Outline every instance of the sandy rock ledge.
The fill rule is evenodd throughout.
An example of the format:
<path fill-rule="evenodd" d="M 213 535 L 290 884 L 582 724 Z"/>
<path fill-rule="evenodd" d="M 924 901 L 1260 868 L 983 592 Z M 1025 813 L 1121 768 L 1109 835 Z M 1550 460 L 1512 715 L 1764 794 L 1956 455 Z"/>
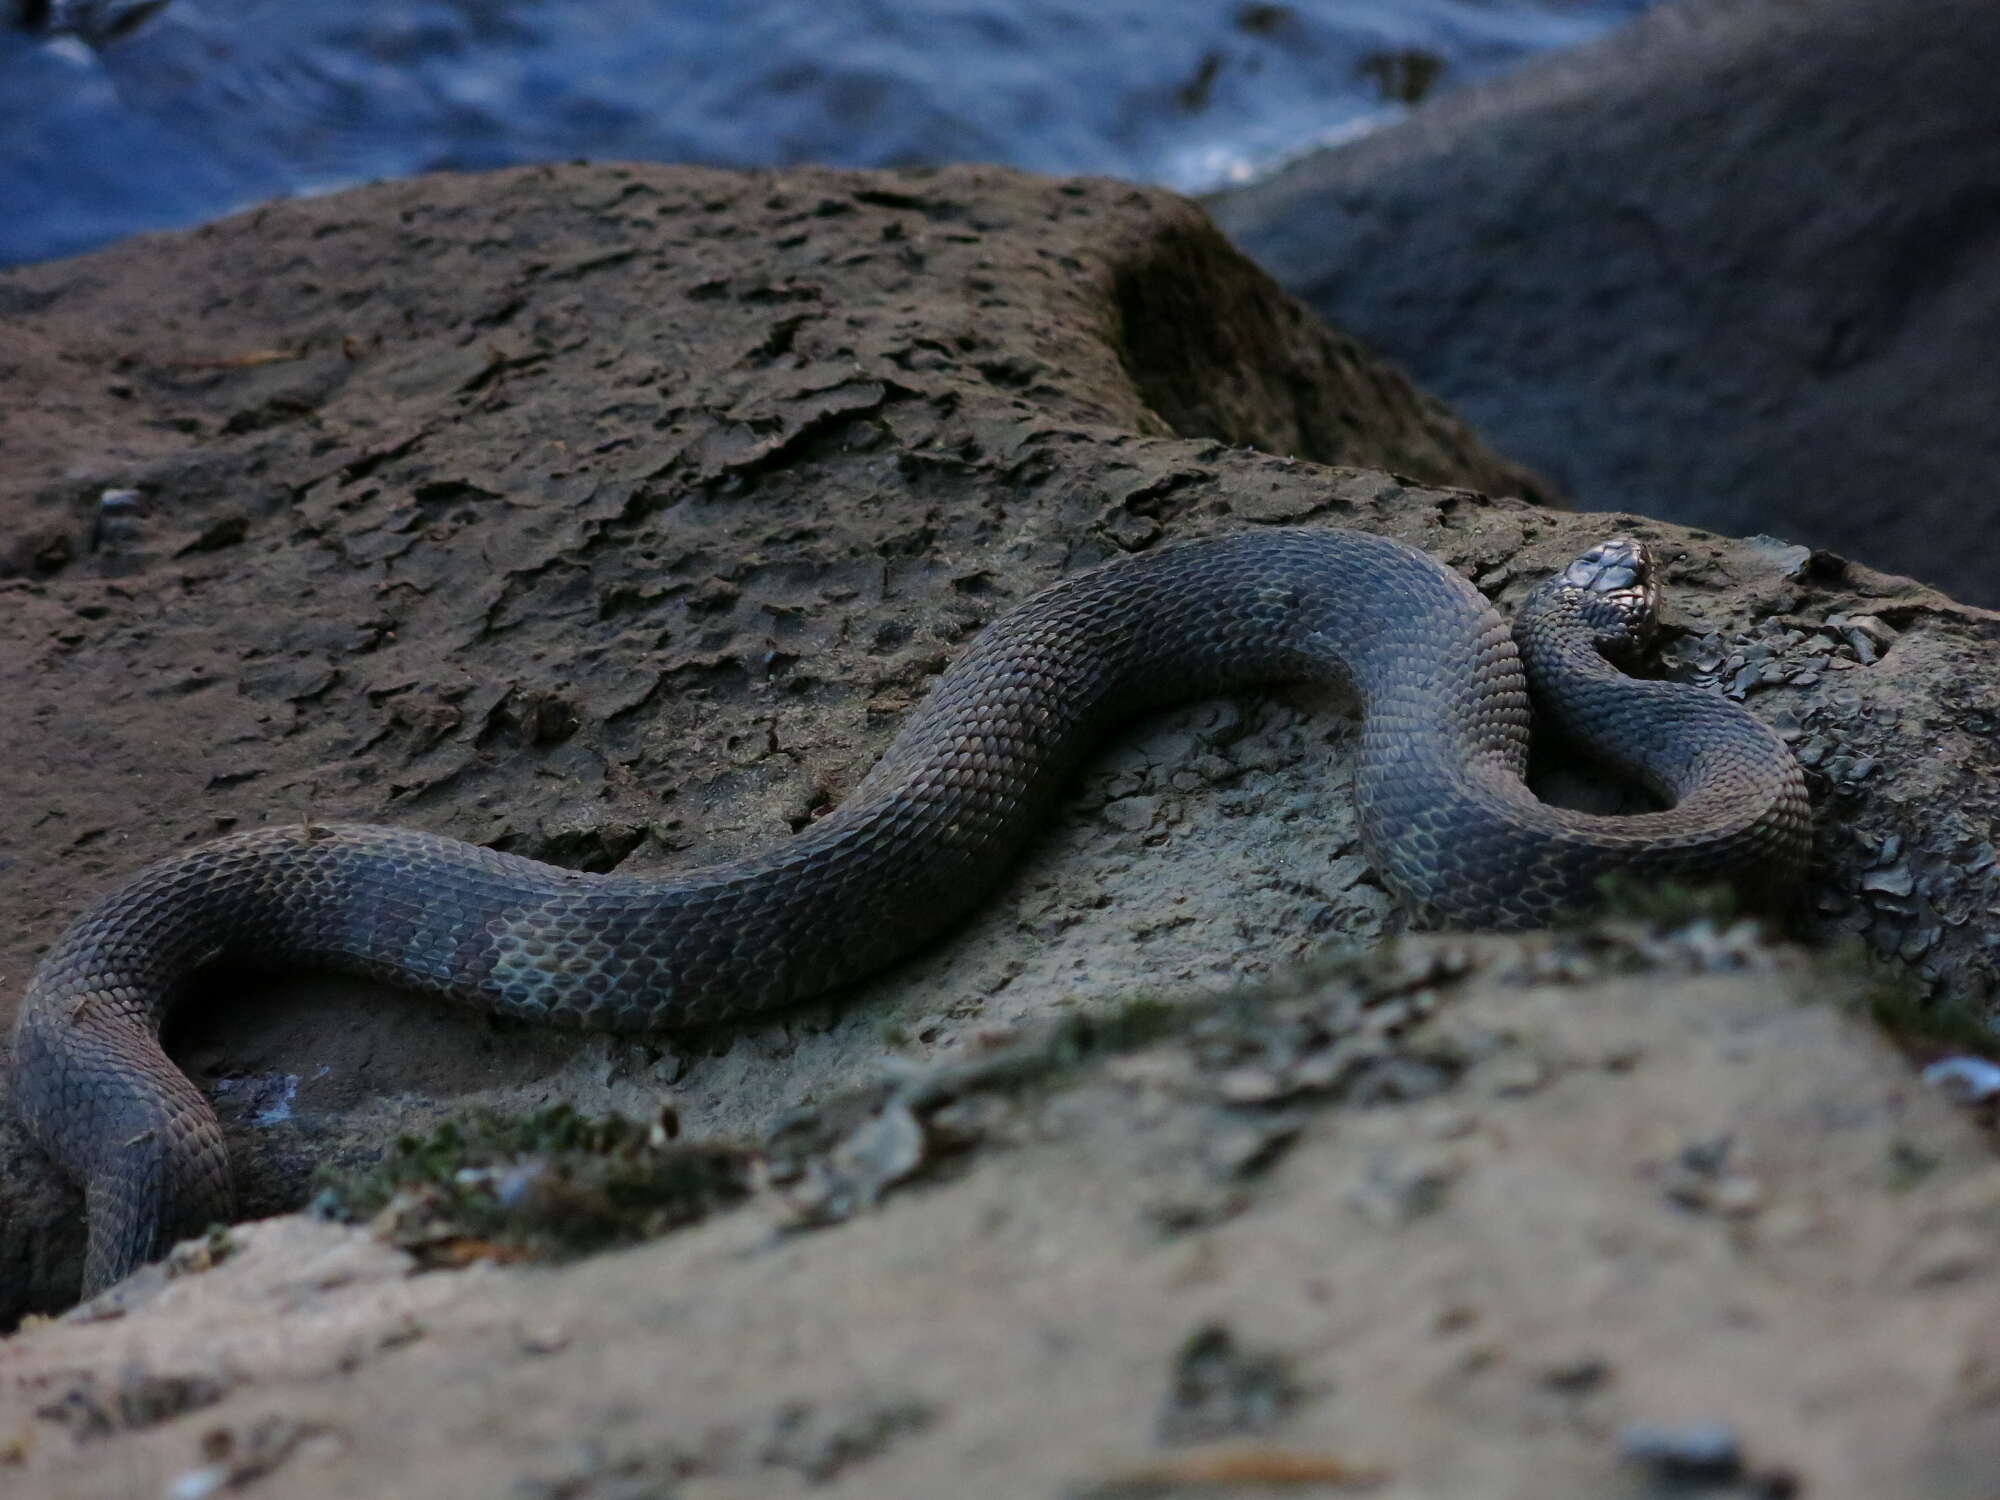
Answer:
<path fill-rule="evenodd" d="M 221 1263 L 168 1280 L 149 1272 L 118 1297 L 0 1344 L 0 1461 L 36 1496 L 205 1495 L 264 1476 L 290 1496 L 593 1496 L 1321 1494 L 1513 1497 L 1640 1494 L 1702 1452 L 1711 1495 L 1984 1497 L 2000 1453 L 2000 1316 L 1993 1304 L 2000 1179 L 1988 1142 L 1844 1009 L 1853 981 L 1746 932 L 1702 924 L 1669 934 L 1628 926 L 1530 941 L 1416 940 L 1150 1023 L 1166 1040 L 1129 1051 L 905 1075 L 897 1099 L 919 1099 L 934 1158 L 879 1208 L 810 1232 L 780 1190 L 690 1232 L 562 1269 L 412 1273 L 406 1258 L 353 1229 L 285 1217 L 235 1231 Z"/>

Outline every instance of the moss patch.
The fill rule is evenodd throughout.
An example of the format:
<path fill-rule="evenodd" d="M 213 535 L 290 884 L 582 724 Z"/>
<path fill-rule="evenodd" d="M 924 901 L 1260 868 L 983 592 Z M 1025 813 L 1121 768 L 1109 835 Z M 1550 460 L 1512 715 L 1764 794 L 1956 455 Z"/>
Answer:
<path fill-rule="evenodd" d="M 345 1219 L 373 1219 L 388 1239 L 431 1265 L 456 1265 L 479 1259 L 561 1260 L 643 1240 L 698 1222 L 750 1195 L 754 1151 L 729 1142 L 678 1143 L 671 1116 L 646 1124 L 614 1115 L 591 1119 L 560 1105 L 518 1119 L 485 1112 L 396 1142 L 380 1165 L 360 1172 L 323 1172 L 320 1210 Z"/>

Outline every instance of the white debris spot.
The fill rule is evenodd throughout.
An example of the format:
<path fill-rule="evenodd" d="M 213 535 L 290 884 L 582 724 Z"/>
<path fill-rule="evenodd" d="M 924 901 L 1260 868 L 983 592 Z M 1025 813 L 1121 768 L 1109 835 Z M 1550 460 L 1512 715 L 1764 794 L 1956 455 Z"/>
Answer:
<path fill-rule="evenodd" d="M 1925 1082 L 1943 1091 L 1953 1102 L 1964 1105 L 1980 1104 L 2000 1096 L 2000 1065 L 1975 1056 L 1961 1055 L 1944 1059 L 1932 1064 L 1923 1071 L 1922 1077 Z"/>
<path fill-rule="evenodd" d="M 216 1096 L 242 1096 L 247 1110 L 255 1109 L 249 1117 L 254 1125 L 268 1127 L 287 1122 L 292 1119 L 292 1106 L 300 1081 L 298 1074 L 275 1074 L 261 1076 L 217 1079 L 212 1087 Z"/>

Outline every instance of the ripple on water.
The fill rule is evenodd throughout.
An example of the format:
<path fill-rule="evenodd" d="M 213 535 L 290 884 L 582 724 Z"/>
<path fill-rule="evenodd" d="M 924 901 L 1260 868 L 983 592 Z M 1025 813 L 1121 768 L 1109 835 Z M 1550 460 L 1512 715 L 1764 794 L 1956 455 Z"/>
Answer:
<path fill-rule="evenodd" d="M 1649 0 L 992 0 L 598 0 L 559 5 L 512 0 L 351 0 L 325 7 L 238 0 L 0 0 L 14 28 L 0 27 L 0 175 L 0 265 L 72 253 L 134 231 L 196 222 L 261 199 L 430 170 L 593 156 L 743 166 L 811 162 L 863 166 L 990 159 L 1036 170 L 1120 175 L 1196 191 L 1260 173 L 1293 154 L 1396 117 L 1410 95 L 1496 71 L 1532 53 L 1585 40 L 1645 7 Z"/>

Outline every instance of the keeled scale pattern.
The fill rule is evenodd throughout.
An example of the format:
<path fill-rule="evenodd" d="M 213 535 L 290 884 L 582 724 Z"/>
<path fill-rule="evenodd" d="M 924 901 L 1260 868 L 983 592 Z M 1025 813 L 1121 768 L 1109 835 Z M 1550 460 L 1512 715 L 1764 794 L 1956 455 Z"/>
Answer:
<path fill-rule="evenodd" d="M 629 1031 L 662 1029 L 778 1007 L 865 976 L 950 926 L 993 885 L 1101 732 L 1134 713 L 1192 695 L 1285 679 L 1348 679 L 1364 709 L 1356 782 L 1365 848 L 1386 882 L 1424 921 L 1522 927 L 1588 901 L 1604 871 L 1717 875 L 1804 858 L 1804 787 L 1783 745 L 1737 707 L 1695 689 L 1633 682 L 1566 638 L 1563 600 L 1539 597 L 1533 619 L 1571 681 L 1555 695 L 1574 729 L 1594 742 L 1643 747 L 1641 772 L 1684 798 L 1672 811 L 1615 820 L 1544 807 L 1522 785 L 1529 716 L 1521 659 L 1504 623 L 1466 581 L 1422 552 L 1371 534 L 1269 530 L 1166 547 L 1064 580 L 987 628 L 945 675 L 847 803 L 768 853 L 665 880 L 576 873 L 416 831 L 356 825 L 273 828 L 237 834 L 151 867 L 95 903 L 64 934 L 34 975 L 16 1033 L 16 1105 L 34 1137 L 86 1186 L 90 1227 L 87 1288 L 103 1287 L 233 1207 L 229 1171 L 213 1111 L 157 1044 L 162 1007 L 185 975 L 222 954 L 338 969 L 537 1021 Z"/>

